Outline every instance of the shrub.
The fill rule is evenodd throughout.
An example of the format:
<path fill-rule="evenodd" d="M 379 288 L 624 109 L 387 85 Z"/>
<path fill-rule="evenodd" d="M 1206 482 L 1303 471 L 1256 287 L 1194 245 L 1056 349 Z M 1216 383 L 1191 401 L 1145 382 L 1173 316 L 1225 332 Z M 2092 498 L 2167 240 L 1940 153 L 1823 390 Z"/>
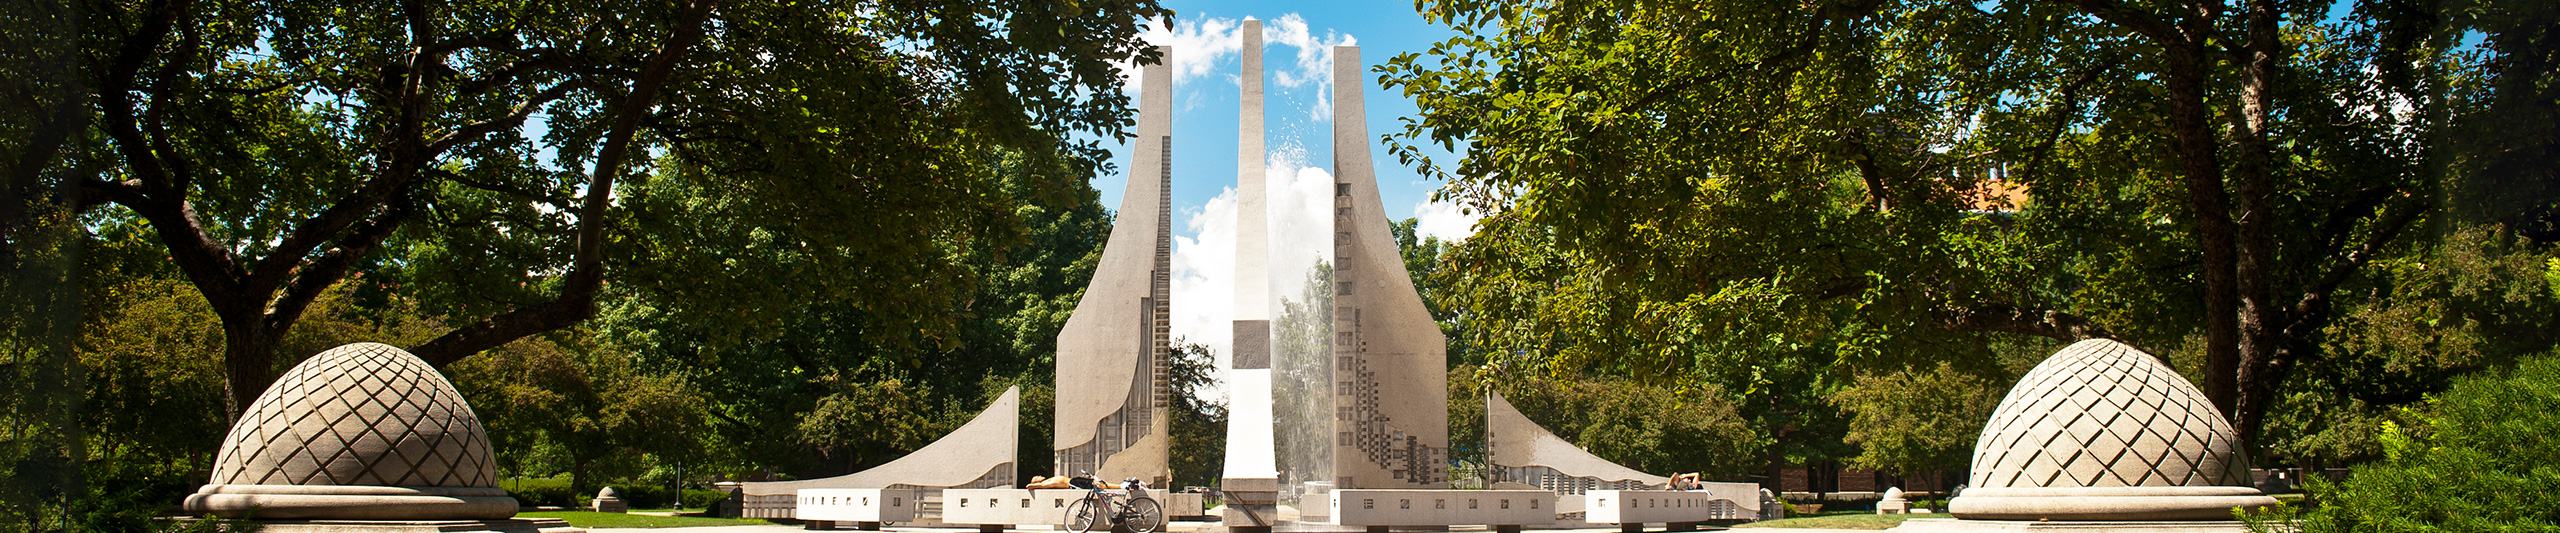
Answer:
<path fill-rule="evenodd" d="M 573 507 L 581 502 L 571 493 L 569 480 L 563 479 L 538 478 L 517 478 L 499 484 L 522 506 Z"/>
<path fill-rule="evenodd" d="M 686 489 L 683 493 L 684 508 L 695 510 L 709 509 L 730 495 L 725 491 L 700 489 Z"/>
<path fill-rule="evenodd" d="M 2335 484 L 2313 480 L 2308 491 L 2319 506 L 2301 513 L 2296 524 L 2303 533 L 2366 531 L 2560 531 L 2560 506 L 2550 505 L 2549 497 L 2560 492 L 2560 352 L 2526 359 L 2513 370 L 2466 376 L 2443 394 L 2429 399 L 2433 412 L 2424 424 L 2406 428 L 2388 424 L 2382 437 L 2386 459 L 2359 467 L 2347 480 Z"/>
<path fill-rule="evenodd" d="M 673 507 L 676 502 L 676 497 L 670 489 L 662 485 L 614 484 L 630 507 L 634 509 L 663 509 Z M 695 510 L 707 508 L 711 504 L 726 496 L 726 492 L 713 490 L 697 489 L 686 489 L 681 496 L 685 509 Z"/>

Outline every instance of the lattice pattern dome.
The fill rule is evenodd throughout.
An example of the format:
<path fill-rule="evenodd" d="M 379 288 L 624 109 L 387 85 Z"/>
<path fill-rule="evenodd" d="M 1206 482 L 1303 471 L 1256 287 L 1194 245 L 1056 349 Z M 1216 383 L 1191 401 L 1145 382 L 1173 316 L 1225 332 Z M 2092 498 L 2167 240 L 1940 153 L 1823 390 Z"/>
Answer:
<path fill-rule="evenodd" d="M 255 401 L 225 439 L 210 481 L 217 485 L 354 485 L 408 487 L 495 487 L 496 469 L 485 430 L 451 384 L 429 364 L 398 348 L 378 343 L 357 343 L 334 348 L 312 357 L 285 373 Z"/>
<path fill-rule="evenodd" d="M 2020 380 L 1996 410 L 1976 445 L 1971 484 L 1975 487 L 2138 487 L 2246 485 L 2246 458 L 2234 453 L 2235 431 L 2197 388 L 2155 357 L 2113 340 L 2093 339 L 2075 343 L 2046 359 Z"/>

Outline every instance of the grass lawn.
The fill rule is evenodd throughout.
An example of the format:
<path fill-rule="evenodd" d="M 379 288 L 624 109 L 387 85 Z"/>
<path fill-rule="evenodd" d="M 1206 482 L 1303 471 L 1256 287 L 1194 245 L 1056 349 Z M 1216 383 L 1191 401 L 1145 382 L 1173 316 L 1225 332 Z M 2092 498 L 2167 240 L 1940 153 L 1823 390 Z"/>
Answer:
<path fill-rule="evenodd" d="M 517 517 L 536 518 L 556 518 L 564 520 L 574 527 L 585 528 L 653 528 L 758 525 L 769 523 L 759 519 L 734 519 L 695 517 L 676 517 L 581 511 L 542 511 L 518 513 Z"/>
<path fill-rule="evenodd" d="M 1804 528 L 1882 530 L 1900 525 L 1904 520 L 1920 518 L 1953 518 L 1945 513 L 1882 515 L 1874 514 L 1870 511 L 1846 511 L 1835 513 L 1825 513 L 1815 516 L 1746 523 L 1733 527 L 1740 528 Z"/>

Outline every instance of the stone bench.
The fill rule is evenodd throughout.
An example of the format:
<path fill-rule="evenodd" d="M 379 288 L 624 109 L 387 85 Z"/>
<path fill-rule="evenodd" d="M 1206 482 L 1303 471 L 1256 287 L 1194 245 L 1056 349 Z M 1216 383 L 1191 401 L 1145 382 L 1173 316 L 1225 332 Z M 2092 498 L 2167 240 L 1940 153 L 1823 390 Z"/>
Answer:
<path fill-rule="evenodd" d="M 948 489 L 941 492 L 941 522 L 954 525 L 974 525 L 983 532 L 1000 532 L 1012 526 L 1029 525 L 1064 526 L 1067 506 L 1085 497 L 1089 491 L 1082 489 Z M 1149 497 L 1159 503 L 1168 521 L 1179 518 L 1205 515 L 1205 502 L 1201 494 L 1171 493 L 1149 489 Z M 1109 490 L 1118 498 L 1126 498 L 1120 490 Z"/>
<path fill-rule="evenodd" d="M 832 529 L 839 523 L 851 522 L 855 529 L 878 531 L 884 522 L 914 522 L 918 505 L 917 491 L 900 489 L 803 489 L 796 491 L 792 517 L 802 521 L 807 529 Z"/>
<path fill-rule="evenodd" d="M 1341 489 L 1332 492 L 1329 505 L 1334 525 L 1365 527 L 1370 533 L 1383 533 L 1394 527 L 1436 527 L 1456 525 L 1482 525 L 1503 533 L 1517 533 L 1524 526 L 1543 526 L 1555 522 L 1557 494 L 1541 490 L 1414 490 L 1392 489 Z"/>
<path fill-rule="evenodd" d="M 1700 523 L 1728 523 L 1754 521 L 1761 517 L 1759 493 L 1756 485 L 1739 483 L 1705 483 L 1704 489 L 1684 491 L 1652 490 L 1592 490 L 1582 495 L 1585 505 L 1585 521 L 1594 524 L 1617 524 L 1623 532 L 1641 532 L 1646 523 L 1663 523 L 1669 531 L 1691 531 Z"/>

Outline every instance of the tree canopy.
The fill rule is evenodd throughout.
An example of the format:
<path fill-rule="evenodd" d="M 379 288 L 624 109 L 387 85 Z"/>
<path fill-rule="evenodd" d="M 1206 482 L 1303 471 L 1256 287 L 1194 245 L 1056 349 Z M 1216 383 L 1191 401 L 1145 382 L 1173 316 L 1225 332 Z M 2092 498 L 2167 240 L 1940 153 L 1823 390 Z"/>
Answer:
<path fill-rule="evenodd" d="M 1150 55 L 1135 37 L 1141 20 L 1169 14 L 1149 2 L 902 3 L 725 1 L 370 3 L 173 0 L 80 3 L 86 120 L 74 136 L 96 140 L 74 156 L 97 174 L 77 181 L 83 209 L 107 206 L 144 222 L 221 319 L 232 409 L 264 389 L 278 365 L 276 345 L 320 295 L 347 278 L 405 287 L 453 328 L 409 348 L 440 367 L 525 336 L 565 328 L 595 316 L 608 291 L 624 291 L 704 317 L 776 321 L 782 302 L 812 296 L 843 300 L 924 342 L 944 338 L 959 322 L 952 314 L 924 312 L 972 294 L 961 252 L 969 241 L 1022 239 L 1014 198 L 997 189 L 995 160 L 1023 156 L 1068 169 L 1072 181 L 1106 166 L 1099 145 L 1066 140 L 1073 131 L 1120 136 L 1130 121 L 1116 61 Z M 1029 195 L 1064 195 L 1066 180 L 1031 184 Z"/>
<path fill-rule="evenodd" d="M 2176 362 L 2254 440 L 2289 391 L 2331 391 L 2344 374 L 2413 376 L 2507 360 L 2555 340 L 2531 326 L 2551 311 L 2468 313 L 2414 327 L 2427 337 L 2475 327 L 2516 342 L 2483 361 L 2375 368 L 2342 317 L 2421 302 L 2422 275 L 2395 265 L 2431 264 L 2489 242 L 2488 255 L 2531 263 L 2549 257 L 2555 199 L 2548 173 L 2554 128 L 2549 5 L 2532 2 L 2467 3 L 2072 0 L 2004 3 L 1553 0 L 1506 2 L 1419 1 L 1424 16 L 1459 33 L 1425 52 L 1401 54 L 1379 68 L 1381 82 L 1415 99 L 1421 111 L 1385 140 L 1403 161 L 1450 183 L 1440 196 L 1488 214 L 1476 235 L 1451 251 L 1444 305 L 1470 315 L 1473 342 L 1557 373 L 1596 371 L 1655 381 L 1705 380 L 1749 393 L 1765 385 L 1834 391 L 1855 369 L 1954 368 L 2007 383 L 2003 350 L 2027 339 L 2120 338 Z M 2445 273 L 2496 285 L 2531 278 L 2501 267 Z M 1465 150 L 1457 161 L 1429 159 L 1423 146 Z M 2545 306 L 2550 296 L 2517 293 L 2516 305 Z M 1763 378 L 1785 372 L 1824 378 L 1784 383 Z"/>

